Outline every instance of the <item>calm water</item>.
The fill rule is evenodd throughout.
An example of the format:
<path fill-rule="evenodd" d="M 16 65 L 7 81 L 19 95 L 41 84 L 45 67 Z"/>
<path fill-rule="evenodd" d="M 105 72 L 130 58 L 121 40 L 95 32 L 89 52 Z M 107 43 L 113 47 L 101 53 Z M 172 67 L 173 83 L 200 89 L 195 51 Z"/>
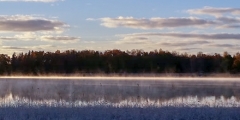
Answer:
<path fill-rule="evenodd" d="M 240 119 L 240 79 L 236 78 L 106 78 L 102 77 L 76 78 L 47 78 L 49 77 L 41 78 L 8 78 L 0 78 L 0 119 L 8 120 L 19 119 L 31 119 L 35 120 L 46 119 L 71 119 L 75 120 L 84 119 L 104 119 L 102 120 L 122 119 L 126 120 L 131 119 L 135 119 L 142 120 L 146 119 L 153 120 L 159 119 L 164 120 L 174 119 L 179 120 L 200 120 L 204 119 L 231 120 L 236 120 Z"/>
<path fill-rule="evenodd" d="M 77 106 L 96 105 L 132 106 L 136 106 L 137 105 L 142 107 L 153 106 L 159 107 L 164 106 L 188 106 L 192 107 L 201 106 L 207 106 L 212 107 L 216 106 L 229 107 L 236 107 L 240 106 L 240 82 L 236 79 L 226 79 L 226 80 L 217 78 L 213 80 L 214 78 L 208 80 L 201 78 L 188 79 L 167 78 L 153 79 L 121 78 L 95 78 L 97 79 L 89 78 L 54 78 L 50 79 L 44 78 L 0 78 L 0 101 L 1 105 L 7 104 L 8 105 L 12 104 L 16 105 L 22 102 L 34 103 L 34 105 L 39 104 L 51 103 L 52 104 Z"/>

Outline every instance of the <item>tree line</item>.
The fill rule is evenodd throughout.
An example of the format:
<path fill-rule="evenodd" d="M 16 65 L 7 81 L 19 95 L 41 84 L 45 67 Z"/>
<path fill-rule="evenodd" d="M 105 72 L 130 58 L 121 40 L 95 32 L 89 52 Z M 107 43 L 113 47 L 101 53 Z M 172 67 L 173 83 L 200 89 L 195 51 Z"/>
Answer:
<path fill-rule="evenodd" d="M 15 52 L 11 57 L 5 54 L 0 54 L 0 75 L 12 75 L 16 74 L 31 75 L 64 74 L 83 73 L 105 73 L 103 74 L 115 73 L 119 74 L 124 73 L 240 73 L 240 52 L 233 55 L 231 55 L 225 51 L 223 54 L 205 54 L 199 51 L 196 55 L 192 54 L 165 51 L 161 49 L 148 52 L 141 50 L 122 51 L 117 49 L 107 50 L 103 52 L 91 50 L 85 50 L 79 51 L 73 50 L 69 50 L 62 52 L 58 50 L 54 52 L 34 51 L 30 51 L 25 53 L 21 53 L 17 54 Z"/>

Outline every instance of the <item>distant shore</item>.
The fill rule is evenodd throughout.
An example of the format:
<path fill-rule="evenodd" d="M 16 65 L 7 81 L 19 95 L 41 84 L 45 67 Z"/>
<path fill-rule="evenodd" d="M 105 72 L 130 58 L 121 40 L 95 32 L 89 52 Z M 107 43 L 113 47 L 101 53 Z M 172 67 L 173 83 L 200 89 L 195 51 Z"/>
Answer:
<path fill-rule="evenodd" d="M 111 73 L 107 74 L 103 73 L 78 73 L 74 74 L 40 74 L 36 75 L 30 74 L 22 74 L 4 75 L 0 76 L 1 77 L 36 77 L 71 77 L 224 77 L 228 78 L 235 77 L 239 77 L 240 79 L 240 74 L 222 73 Z"/>

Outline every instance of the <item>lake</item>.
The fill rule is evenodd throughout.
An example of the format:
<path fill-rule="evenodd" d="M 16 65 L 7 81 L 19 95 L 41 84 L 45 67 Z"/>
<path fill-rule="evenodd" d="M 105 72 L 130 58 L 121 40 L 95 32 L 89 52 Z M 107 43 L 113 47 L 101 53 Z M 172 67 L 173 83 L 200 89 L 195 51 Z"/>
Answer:
<path fill-rule="evenodd" d="M 34 119 L 58 119 L 62 118 L 81 119 L 146 119 L 176 119 L 207 119 L 219 117 L 218 119 L 240 119 L 240 108 L 240 80 L 237 78 L 173 78 L 136 77 L 0 77 L 0 107 L 1 118 L 6 119 L 15 119 L 8 113 L 10 112 L 23 119 L 27 119 L 26 117 Z"/>

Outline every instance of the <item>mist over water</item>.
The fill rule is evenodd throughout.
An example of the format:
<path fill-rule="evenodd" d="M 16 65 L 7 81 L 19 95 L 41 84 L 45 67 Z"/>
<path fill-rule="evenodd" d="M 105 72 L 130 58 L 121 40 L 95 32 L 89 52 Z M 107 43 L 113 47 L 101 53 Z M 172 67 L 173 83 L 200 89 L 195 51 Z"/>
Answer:
<path fill-rule="evenodd" d="M 39 104 L 43 101 L 54 101 L 54 103 L 61 102 L 62 106 L 64 101 L 67 104 L 72 104 L 75 106 L 82 106 L 79 104 L 87 104 L 92 105 L 96 104 L 109 105 L 117 106 L 117 104 L 124 104 L 126 107 L 129 103 L 134 104 L 140 104 L 137 106 L 155 106 L 168 106 L 167 103 L 172 104 L 172 106 L 184 105 L 201 106 L 211 106 L 206 100 L 209 98 L 215 102 L 219 100 L 223 102 L 230 100 L 234 101 L 234 105 L 237 105 L 240 99 L 240 82 L 235 78 L 230 78 L 225 80 L 225 81 L 221 78 L 212 78 L 208 80 L 210 78 L 194 78 L 191 80 L 188 78 L 141 78 L 142 79 L 127 77 L 129 78 L 117 77 L 96 77 L 94 80 L 94 77 L 58 77 L 51 78 L 31 77 L 24 77 L 20 78 L 16 77 L 4 77 L 0 79 L 0 96 L 2 100 L 11 97 L 10 101 L 19 101 L 24 100 L 29 102 L 38 102 Z M 206 101 L 202 103 L 201 101 Z M 75 103 L 79 103 L 78 105 Z M 175 104 L 170 103 L 172 102 Z"/>
<path fill-rule="evenodd" d="M 234 120 L 240 118 L 240 81 L 236 78 L 167 78 L 147 77 L 143 78 L 137 77 L 0 77 L 0 119 L 32 119 L 36 120 L 43 119 L 71 119 L 75 120 L 82 119 L 102 119 L 106 120 L 119 119 L 137 119 L 142 120 L 147 119 L 151 120 L 160 119 L 167 120 L 171 119 L 198 120 L 215 118 L 221 120 L 229 119 L 230 120 Z"/>

